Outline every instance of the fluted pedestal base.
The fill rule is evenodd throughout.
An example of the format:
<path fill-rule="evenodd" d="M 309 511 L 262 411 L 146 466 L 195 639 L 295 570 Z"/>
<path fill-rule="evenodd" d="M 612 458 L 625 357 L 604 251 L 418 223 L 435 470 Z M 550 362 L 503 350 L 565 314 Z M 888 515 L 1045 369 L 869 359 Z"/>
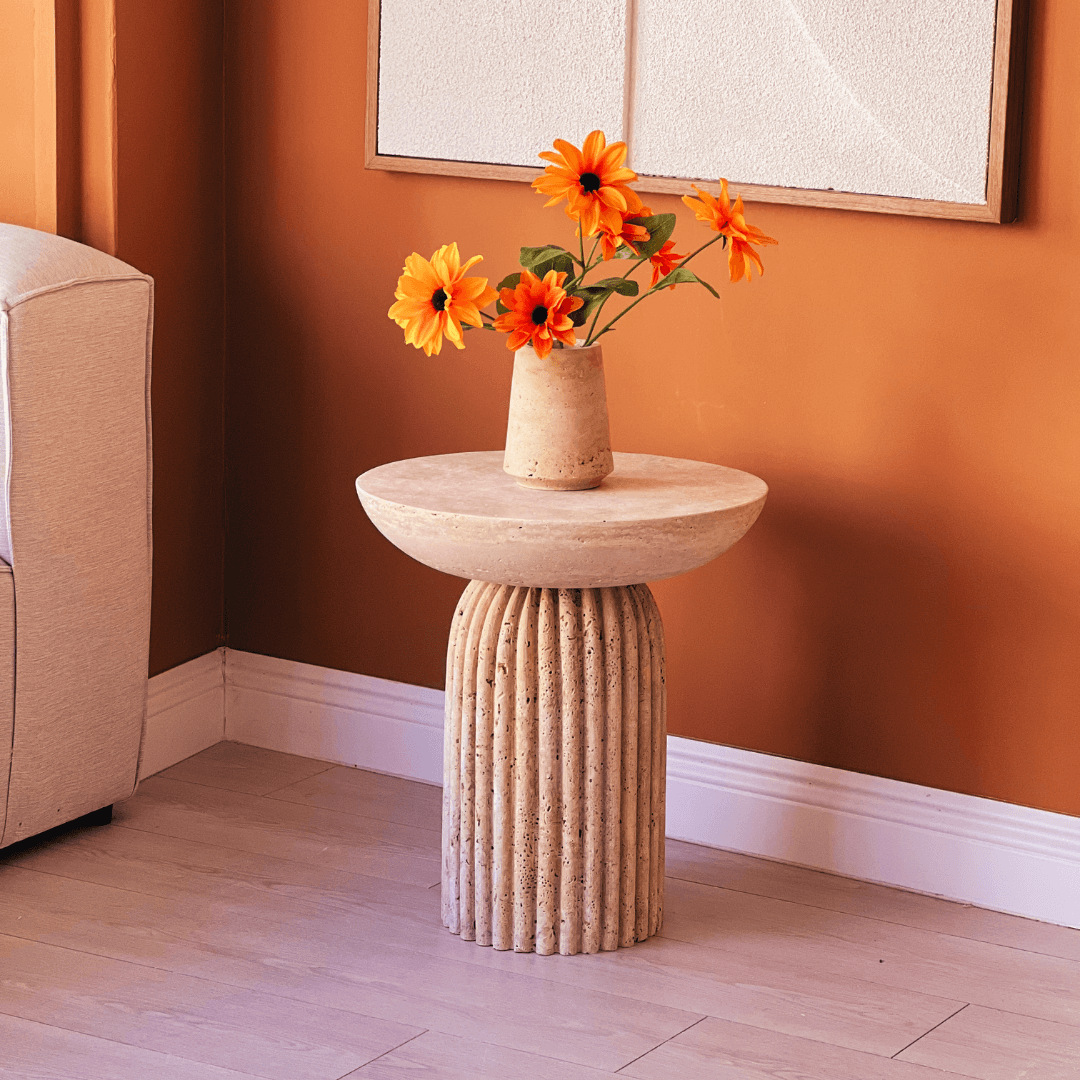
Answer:
<path fill-rule="evenodd" d="M 500 950 L 570 954 L 611 950 L 646 939 L 660 929 L 663 909 L 666 728 L 663 628 L 656 604 L 647 585 L 573 589 L 524 588 L 472 581 L 464 591 L 454 619 L 448 648 L 444 771 L 442 901 L 443 922 L 453 933 Z"/>

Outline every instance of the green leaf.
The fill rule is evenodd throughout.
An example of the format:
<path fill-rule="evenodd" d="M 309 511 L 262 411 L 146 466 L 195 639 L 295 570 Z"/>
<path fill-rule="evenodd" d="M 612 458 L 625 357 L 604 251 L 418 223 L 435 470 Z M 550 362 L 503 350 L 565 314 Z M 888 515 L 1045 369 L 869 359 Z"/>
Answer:
<path fill-rule="evenodd" d="M 556 245 L 547 245 L 540 247 L 521 247 L 520 252 L 520 265 L 541 278 L 552 269 L 572 276 L 574 272 L 574 259 L 566 250 Z"/>
<path fill-rule="evenodd" d="M 610 278 L 572 289 L 570 295 L 578 296 L 585 301 L 584 305 L 569 316 L 575 326 L 581 326 L 591 316 L 595 309 L 614 293 L 626 296 L 636 296 L 639 291 L 638 282 L 624 278 Z"/>
<path fill-rule="evenodd" d="M 638 251 L 641 256 L 651 256 L 659 252 L 665 243 L 670 239 L 676 223 L 676 218 L 674 214 L 662 214 L 649 217 L 641 217 L 628 219 L 630 223 L 642 226 L 650 232 L 650 238 L 648 242 L 638 245 Z"/>
<path fill-rule="evenodd" d="M 683 283 L 698 283 L 702 285 L 715 297 L 719 298 L 717 291 L 709 284 L 684 267 L 675 267 L 672 271 L 659 281 L 655 287 L 658 290 L 665 287 Z"/>
<path fill-rule="evenodd" d="M 499 293 L 506 288 L 515 289 L 520 282 L 521 276 L 521 272 L 516 272 L 507 276 L 498 283 L 496 289 Z M 503 305 L 501 301 L 497 299 L 496 304 L 496 309 L 499 314 L 507 313 L 510 309 Z"/>
<path fill-rule="evenodd" d="M 570 314 L 569 318 L 575 327 L 580 327 L 585 323 L 598 303 L 605 297 L 610 294 L 608 290 L 592 286 L 583 286 L 575 289 L 569 294 L 580 298 L 584 301 L 583 306 Z"/>
<path fill-rule="evenodd" d="M 613 292 L 630 297 L 638 295 L 639 287 L 637 282 L 628 278 L 616 277 L 593 282 L 591 287 L 600 288 L 607 292 Z"/>
<path fill-rule="evenodd" d="M 543 262 L 538 263 L 529 269 L 539 278 L 543 278 L 551 269 L 561 273 L 565 273 L 569 277 L 573 276 L 574 270 L 574 263 L 572 257 L 567 254 L 562 254 Z"/>
<path fill-rule="evenodd" d="M 565 249 L 557 245 L 545 245 L 538 247 L 528 247 L 524 246 L 520 248 L 520 264 L 525 268 L 530 270 L 539 263 L 547 261 L 561 254 L 566 255 L 570 254 Z"/>

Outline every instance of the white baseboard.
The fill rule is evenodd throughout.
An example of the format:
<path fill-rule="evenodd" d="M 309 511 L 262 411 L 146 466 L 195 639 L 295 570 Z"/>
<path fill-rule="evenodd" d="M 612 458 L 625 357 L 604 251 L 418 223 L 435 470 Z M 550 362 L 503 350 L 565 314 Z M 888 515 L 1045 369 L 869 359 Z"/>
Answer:
<path fill-rule="evenodd" d="M 225 737 L 229 740 L 406 777 L 442 785 L 443 730 L 443 691 L 227 649 L 225 665 Z"/>
<path fill-rule="evenodd" d="M 668 744 L 667 834 L 672 837 L 935 895 L 1080 929 L 1080 818 L 672 736 Z M 191 745 L 176 761 L 222 738 L 439 784 L 442 776 L 443 695 L 440 691 L 227 649 L 223 663 L 224 695 L 218 699 L 193 678 L 171 684 L 173 697 L 160 690 L 159 730 L 167 714 L 170 727 L 191 723 L 190 738 L 172 729 L 168 754 L 157 750 L 154 762 Z M 180 702 L 185 684 L 192 694 Z"/>
<path fill-rule="evenodd" d="M 140 780 L 217 743 L 224 738 L 224 649 L 218 649 L 149 679 L 147 714 L 138 773 Z"/>
<path fill-rule="evenodd" d="M 667 835 L 677 838 L 917 891 L 1080 929 L 1080 818 L 683 738 L 668 737 Z"/>

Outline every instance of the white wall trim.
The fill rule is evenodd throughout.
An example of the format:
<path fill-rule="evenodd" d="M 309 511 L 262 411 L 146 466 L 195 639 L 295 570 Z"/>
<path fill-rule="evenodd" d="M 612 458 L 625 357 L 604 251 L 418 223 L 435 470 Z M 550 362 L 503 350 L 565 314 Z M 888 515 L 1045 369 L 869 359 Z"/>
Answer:
<path fill-rule="evenodd" d="M 150 678 L 145 725 L 138 774 L 141 780 L 224 739 L 224 649 L 216 650 Z"/>
<path fill-rule="evenodd" d="M 673 736 L 668 743 L 667 834 L 673 837 L 922 892 L 1080 929 L 1080 818 Z M 222 738 L 440 784 L 442 778 L 443 692 L 431 689 L 228 649 L 151 679 L 151 701 L 158 703 L 153 725 L 149 719 L 142 777 Z M 152 730 L 163 747 L 165 723 L 190 729 L 190 734 L 171 733 L 167 752 L 150 752 Z M 211 684 L 217 665 L 217 697 Z"/>
<path fill-rule="evenodd" d="M 226 739 L 290 753 L 365 768 L 442 785 L 443 691 L 229 649 L 225 652 L 225 735 Z"/>
<path fill-rule="evenodd" d="M 667 836 L 918 891 L 1068 926 L 1080 927 L 1080 818 L 714 744 L 670 736 L 668 750 Z"/>

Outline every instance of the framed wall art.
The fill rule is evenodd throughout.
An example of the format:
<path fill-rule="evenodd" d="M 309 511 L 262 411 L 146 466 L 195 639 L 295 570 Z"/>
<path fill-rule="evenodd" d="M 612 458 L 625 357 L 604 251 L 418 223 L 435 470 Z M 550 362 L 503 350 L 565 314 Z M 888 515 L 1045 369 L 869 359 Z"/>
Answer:
<path fill-rule="evenodd" d="M 366 158 L 368 168 L 529 181 L 544 167 L 536 154 L 560 136 L 578 144 L 594 127 L 629 144 L 629 165 L 639 173 L 641 192 L 685 193 L 689 180 L 715 183 L 722 174 L 749 200 L 992 222 L 1012 221 L 1016 212 L 1027 0 L 719 0 L 554 0 L 542 6 L 528 0 L 370 0 Z"/>

